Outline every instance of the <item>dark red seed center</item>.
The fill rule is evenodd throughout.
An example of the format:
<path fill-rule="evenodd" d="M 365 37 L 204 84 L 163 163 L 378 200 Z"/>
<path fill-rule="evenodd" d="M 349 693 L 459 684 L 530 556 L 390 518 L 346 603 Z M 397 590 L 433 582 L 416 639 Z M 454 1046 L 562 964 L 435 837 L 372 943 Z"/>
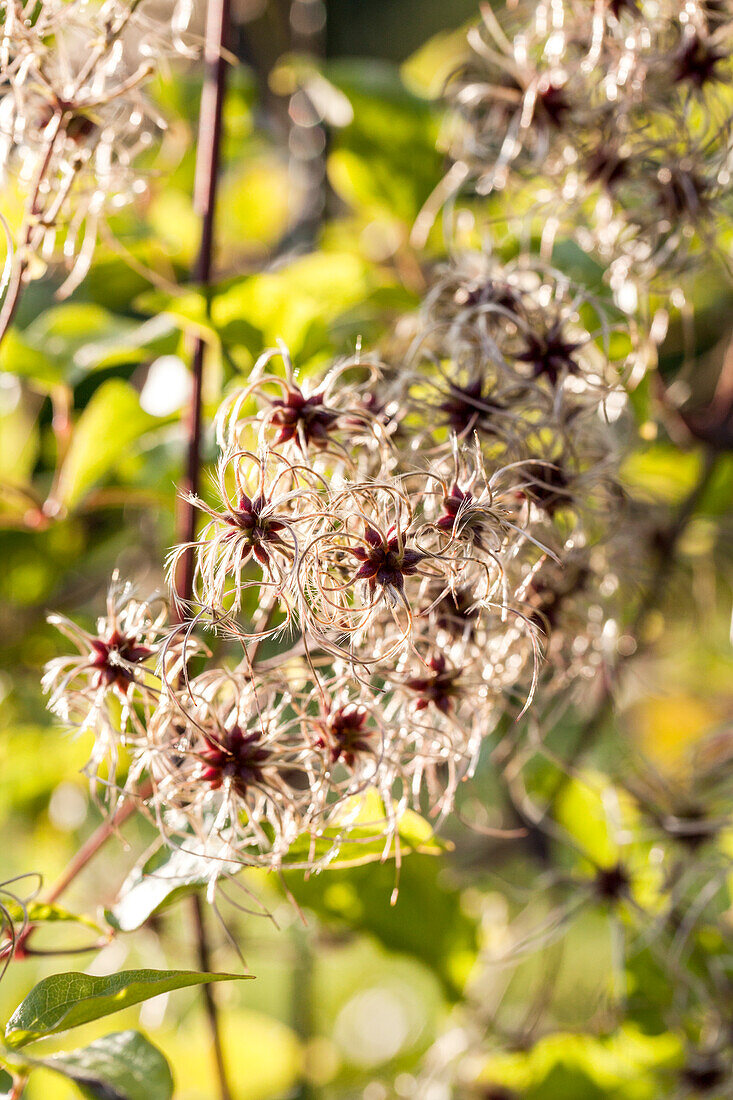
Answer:
<path fill-rule="evenodd" d="M 152 652 L 150 648 L 140 644 L 136 636 L 126 636 L 116 629 L 106 638 L 96 638 L 91 641 L 92 656 L 91 665 L 98 670 L 97 683 L 117 687 L 125 693 L 135 679 L 135 672 L 128 666 L 139 664 L 151 656 Z"/>
<path fill-rule="evenodd" d="M 262 733 L 258 730 L 244 732 L 239 725 L 234 725 L 230 730 L 224 731 L 217 737 L 206 737 L 207 747 L 199 754 L 205 765 L 200 777 L 214 789 L 220 788 L 228 778 L 237 793 L 244 796 L 252 785 L 263 782 L 263 768 L 270 758 L 270 753 L 261 743 Z"/>

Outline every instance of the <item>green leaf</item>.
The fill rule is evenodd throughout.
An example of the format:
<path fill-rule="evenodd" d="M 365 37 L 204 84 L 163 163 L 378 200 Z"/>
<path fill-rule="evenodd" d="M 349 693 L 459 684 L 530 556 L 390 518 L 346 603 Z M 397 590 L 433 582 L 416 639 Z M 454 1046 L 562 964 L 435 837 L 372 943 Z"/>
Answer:
<path fill-rule="evenodd" d="M 478 945 L 478 923 L 464 912 L 459 891 L 446 882 L 444 860 L 413 854 L 402 861 L 398 876 L 393 862 L 348 869 L 338 867 L 307 879 L 293 873 L 286 873 L 287 886 L 299 904 L 315 912 L 321 919 L 374 935 L 388 950 L 416 958 L 431 969 L 441 982 L 446 993 L 452 999 L 457 999 L 475 961 Z M 397 886 L 398 890 L 394 904 L 390 904 Z"/>
<path fill-rule="evenodd" d="M 131 970 L 103 976 L 92 976 L 76 972 L 52 975 L 39 982 L 12 1015 L 6 1027 L 6 1040 L 11 1047 L 20 1047 L 27 1043 L 106 1016 L 163 993 L 182 988 L 217 982 L 243 979 L 249 975 L 202 973 L 191 971 L 147 970 Z"/>
<path fill-rule="evenodd" d="M 35 1060 L 32 1064 L 54 1071 L 75 1082 L 84 1096 L 101 1100 L 170 1100 L 173 1094 L 173 1081 L 170 1069 L 164 1055 L 139 1032 L 130 1030 L 107 1035 L 84 1048 L 57 1054 L 47 1058 Z"/>
<path fill-rule="evenodd" d="M 60 503 L 70 509 L 79 503 L 89 488 L 113 469 L 119 460 L 125 457 L 126 450 L 150 429 L 161 424 L 161 420 L 146 413 L 140 406 L 138 395 L 130 385 L 118 379 L 112 379 L 101 386 L 94 394 L 75 425 L 70 445 L 61 470 L 58 495 Z"/>
<path fill-rule="evenodd" d="M 165 905 L 209 882 L 211 877 L 210 863 L 191 850 L 171 851 L 163 846 L 141 866 L 135 867 L 121 887 L 118 901 L 106 914 L 109 923 L 120 931 L 128 932 L 136 930 Z M 328 858 L 327 869 L 354 867 L 395 857 L 395 843 L 386 851 L 384 839 L 385 816 L 384 807 L 379 796 L 374 793 L 369 797 L 353 800 L 361 804 L 357 821 L 343 841 L 337 827 L 325 830 L 316 837 L 304 836 L 295 841 L 288 851 L 286 862 L 293 865 L 301 861 L 308 866 L 313 858 Z M 398 831 L 400 854 L 404 856 L 412 852 L 437 855 L 446 849 L 446 844 L 436 837 L 430 824 L 413 811 L 407 811 L 401 818 Z M 345 815 L 350 816 L 354 803 L 347 802 L 344 809 Z M 229 870 L 236 874 L 237 864 L 230 864 Z"/>
<path fill-rule="evenodd" d="M 609 786 L 602 776 L 591 777 L 589 774 L 587 778 L 573 777 L 566 783 L 558 800 L 557 817 L 560 823 L 576 841 L 579 846 L 599 867 L 612 867 L 620 857 L 619 844 L 609 819 L 606 800 L 603 795 L 604 785 Z"/>
<path fill-rule="evenodd" d="M 327 345 L 329 330 L 339 316 L 362 300 L 374 286 L 374 273 L 357 255 L 345 252 L 319 252 L 300 258 L 278 271 L 259 274 L 235 281 L 218 291 L 212 299 L 211 317 L 227 346 L 235 341 L 243 321 L 248 323 L 249 329 L 244 331 L 245 343 L 249 350 L 257 352 L 281 339 L 285 341 L 292 355 L 302 362 Z M 259 332 L 260 348 L 253 347 L 252 334 Z M 314 325 L 320 331 L 320 340 L 313 341 Z"/>
<path fill-rule="evenodd" d="M 620 1100 L 623 1095 L 638 1100 L 656 1100 L 661 1095 L 658 1071 L 679 1063 L 681 1050 L 679 1036 L 672 1034 L 656 1037 L 645 1036 L 632 1026 L 625 1025 L 615 1032 L 603 1037 L 557 1031 L 540 1039 L 527 1051 L 489 1055 L 478 1079 L 485 1086 L 505 1087 L 533 1100 L 607 1100 L 611 1097 Z M 627 1091 L 627 1086 L 633 1086 L 633 1091 Z"/>
<path fill-rule="evenodd" d="M 45 311 L 21 333 L 13 329 L 8 332 L 0 350 L 0 366 L 5 370 L 28 379 L 37 390 L 49 391 L 62 384 L 73 385 L 91 371 L 122 364 L 134 364 L 146 361 L 156 355 L 175 351 L 178 331 L 171 318 L 158 316 L 141 323 L 119 316 L 93 303 L 70 303 Z"/>
<path fill-rule="evenodd" d="M 158 239 L 169 253 L 179 262 L 189 267 L 199 246 L 200 230 L 200 221 L 193 207 L 190 194 L 170 184 L 154 196 L 148 215 L 149 222 Z"/>
<path fill-rule="evenodd" d="M 121 364 L 133 364 L 147 362 L 156 356 L 174 352 L 177 346 L 178 330 L 172 318 L 162 315 L 148 319 L 141 324 L 115 323 L 95 341 L 86 343 L 76 351 L 74 358 L 76 365 L 85 371 L 105 369 Z"/>
<path fill-rule="evenodd" d="M 237 250 L 256 254 L 262 253 L 264 246 L 275 243 L 287 228 L 289 208 L 289 184 L 287 170 L 279 156 L 261 154 L 256 161 L 252 158 L 241 158 L 223 177 L 219 200 L 227 227 L 229 240 L 236 241 Z"/>
<path fill-rule="evenodd" d="M 684 452 L 667 443 L 658 443 L 630 455 L 623 464 L 621 471 L 621 479 L 634 498 L 647 502 L 651 500 L 678 505 L 693 488 L 699 478 L 702 466 L 701 454 L 694 451 Z"/>
<path fill-rule="evenodd" d="M 105 339 L 124 335 L 136 327 L 136 323 L 126 318 L 120 317 L 93 303 L 70 302 L 47 310 L 29 325 L 24 334 L 28 341 L 36 348 L 41 348 L 49 355 L 58 360 L 72 359 L 77 351 L 94 340 Z"/>
<path fill-rule="evenodd" d="M 47 803 L 61 776 L 82 768 L 88 755 L 88 746 L 82 738 L 73 740 L 59 737 L 57 731 L 44 726 L 17 723 L 4 728 L 0 740 L 0 773 L 4 776 L 0 790 L 0 822 L 5 822 L 12 813 L 35 814 L 38 806 Z"/>
<path fill-rule="evenodd" d="M 170 320 L 182 331 L 196 334 L 209 344 L 216 345 L 220 339 L 208 314 L 206 297 L 201 289 L 191 288 L 181 293 L 171 294 L 157 289 L 147 290 L 139 295 L 135 301 L 135 308 L 143 312 L 153 315 L 151 320 L 155 320 L 162 316 Z"/>
<path fill-rule="evenodd" d="M 362 215 L 368 218 L 398 219 L 406 233 L 441 176 L 443 168 L 436 146 L 439 118 L 431 105 L 409 93 L 392 66 L 350 59 L 331 63 L 326 74 L 349 98 L 354 108 L 354 122 L 334 136 L 334 148 L 327 162 L 329 180 L 340 197 Z"/>
<path fill-rule="evenodd" d="M 10 1100 L 13 1086 L 13 1081 L 10 1075 L 4 1070 L 0 1069 L 0 1100 Z"/>
<path fill-rule="evenodd" d="M 395 283 L 392 275 L 365 260 L 355 252 L 343 249 L 315 252 L 297 259 L 279 269 L 227 280 L 212 288 L 208 313 L 204 294 L 194 287 L 179 295 L 170 295 L 155 289 L 144 293 L 136 300 L 136 308 L 157 315 L 164 313 L 175 319 L 184 330 L 199 332 L 211 345 L 220 341 L 230 354 L 243 348 L 248 362 L 282 339 L 299 366 L 307 365 L 316 355 L 328 353 L 336 346 L 340 349 L 353 348 L 355 337 L 364 333 L 364 323 L 383 318 L 385 310 L 400 310 L 413 306 L 414 300 Z"/>
<path fill-rule="evenodd" d="M 343 807 L 343 819 L 350 822 L 348 831 L 342 839 L 343 829 L 336 825 L 314 836 L 305 833 L 291 845 L 284 862 L 292 867 L 302 861 L 304 866 L 309 866 L 314 860 L 327 859 L 327 867 L 356 867 L 371 863 L 394 859 L 398 848 L 401 856 L 413 852 L 435 856 L 445 851 L 447 844 L 436 836 L 431 825 L 415 811 L 405 811 L 398 822 L 397 837 L 388 848 L 385 844 L 386 815 L 383 801 L 376 791 L 369 791 L 363 796 L 356 796 L 345 801 Z M 354 808 L 358 806 L 358 815 L 353 817 Z"/>
<path fill-rule="evenodd" d="M 193 853 L 181 850 L 171 851 L 164 847 L 147 860 L 142 867 L 135 867 L 121 887 L 119 899 L 106 916 L 111 924 L 120 931 L 129 932 L 137 929 L 166 903 L 209 881 L 211 876 L 210 862 Z"/>
<path fill-rule="evenodd" d="M 40 434 L 38 426 L 38 411 L 42 397 L 22 391 L 20 383 L 7 389 L 0 407 L 0 481 L 6 485 L 24 486 L 29 485 L 40 447 Z M 28 503 L 27 499 L 21 498 L 25 508 Z"/>
<path fill-rule="evenodd" d="M 430 99 L 437 99 L 442 95 L 447 78 L 466 57 L 467 49 L 466 36 L 468 25 L 463 25 L 454 30 L 440 32 L 430 38 L 402 64 L 400 71 L 404 84 L 413 94 Z"/>
<path fill-rule="evenodd" d="M 0 350 L 0 369 L 28 379 L 44 391 L 51 390 L 64 381 L 64 373 L 62 368 L 49 353 L 33 345 L 25 332 L 22 336 L 16 329 L 10 329 L 6 334 Z"/>

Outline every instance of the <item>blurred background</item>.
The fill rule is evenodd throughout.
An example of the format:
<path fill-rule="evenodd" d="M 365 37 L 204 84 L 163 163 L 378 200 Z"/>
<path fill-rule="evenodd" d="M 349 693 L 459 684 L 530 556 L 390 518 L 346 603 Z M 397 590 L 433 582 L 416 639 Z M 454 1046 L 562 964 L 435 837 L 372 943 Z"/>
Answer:
<path fill-rule="evenodd" d="M 471 0 L 277 0 L 237 0 L 233 49 L 241 63 L 230 74 L 211 320 L 204 319 L 200 295 L 173 293 L 188 279 L 200 236 L 191 198 L 200 76 L 195 65 L 170 66 L 157 75 L 152 94 L 169 126 L 148 167 L 149 191 L 115 216 L 84 283 L 63 303 L 53 297 L 60 280 L 52 270 L 31 285 L 0 355 L 0 825 L 4 879 L 32 870 L 52 881 L 100 819 L 81 773 L 90 746 L 53 724 L 38 686 L 43 662 L 61 652 L 59 636 L 44 621 L 51 609 L 93 624 L 114 567 L 147 590 L 162 586 L 161 562 L 174 537 L 175 491 L 185 453 L 181 414 L 188 398 L 191 333 L 204 331 L 206 342 L 205 404 L 211 413 L 224 386 L 247 371 L 261 350 L 283 337 L 303 372 L 333 356 L 382 339 L 396 318 L 416 306 L 426 285 L 428 265 L 444 253 L 438 226 L 419 260 L 408 242 L 412 223 L 446 167 L 436 144 L 441 128 L 440 90 L 476 8 Z M 679 552 L 645 622 L 642 650 L 627 661 L 613 707 L 603 712 L 586 776 L 565 780 L 556 811 L 574 846 L 531 830 L 520 840 L 496 838 L 469 826 L 525 825 L 502 797 L 487 759 L 462 794 L 460 814 L 447 829 L 450 851 L 405 859 L 394 906 L 395 867 L 376 864 L 287 880 L 306 922 L 276 880 L 258 872 L 243 878 L 249 894 L 211 920 L 215 969 L 237 968 L 225 925 L 257 980 L 216 990 L 225 1018 L 225 1047 L 237 1100 L 429 1097 L 553 1099 L 678 1096 L 686 1039 L 663 1024 L 665 960 L 654 954 L 653 909 L 620 914 L 604 892 L 591 888 L 593 861 L 609 868 L 649 848 L 638 808 L 602 793 L 641 753 L 652 762 L 662 791 L 685 775 L 690 748 L 733 718 L 733 662 L 730 649 L 733 459 L 721 458 L 680 539 Z M 624 486 L 649 515 L 672 516 L 693 489 L 705 461 L 704 447 L 685 424 L 664 412 L 658 381 L 685 387 L 691 407 L 706 409 L 729 349 L 733 298 L 714 273 L 698 280 L 693 338 L 673 315 L 658 375 L 650 376 L 633 395 L 640 440 L 623 468 Z M 215 1095 L 201 999 L 187 990 L 127 1012 L 119 1027 L 140 1024 L 174 1065 L 179 1100 L 207 1100 Z M 184 915 L 174 905 L 155 914 L 134 934 L 118 936 L 92 963 L 96 974 L 131 966 L 197 965 Z M 153 836 L 144 820 L 132 820 L 68 893 L 69 908 L 92 915 L 113 902 L 121 882 Z M 0 986 L 0 1003 L 6 1016 L 39 978 L 60 968 L 59 959 L 37 957 L 14 963 Z M 650 932 L 637 952 L 637 989 L 659 985 L 658 1000 L 617 1012 L 619 987 L 630 996 L 618 944 L 644 927 Z M 27 1090 L 31 1100 L 61 1100 L 76 1093 L 58 1077 L 40 1071 Z M 582 722 L 571 707 L 548 735 L 560 754 L 577 739 Z M 538 790 L 557 782 L 559 773 L 545 760 L 530 777 Z M 0 203 L 11 226 L 22 198 L 8 183 Z M 733 844 L 725 834 L 714 866 L 725 881 Z M 56 517 L 39 510 L 53 481 L 59 506 Z M 104 1021 L 75 1035 L 77 1046 L 110 1028 Z M 82 947 L 84 928 L 53 932 Z M 577 1033 L 596 1022 L 595 1037 Z"/>

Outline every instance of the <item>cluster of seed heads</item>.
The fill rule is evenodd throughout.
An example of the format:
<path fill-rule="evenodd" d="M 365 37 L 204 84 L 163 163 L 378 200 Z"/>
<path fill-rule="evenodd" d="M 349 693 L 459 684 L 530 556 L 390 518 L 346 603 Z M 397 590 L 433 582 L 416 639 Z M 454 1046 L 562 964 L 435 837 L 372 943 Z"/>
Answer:
<path fill-rule="evenodd" d="M 499 268 L 475 253 L 439 272 L 424 306 L 379 358 L 360 352 L 317 375 L 299 378 L 284 347 L 269 350 L 256 362 L 246 386 L 226 396 L 216 420 L 220 458 L 208 493 L 186 499 L 202 516 L 195 540 L 172 549 L 167 564 L 170 588 L 191 559 L 192 591 L 177 601 L 173 626 L 117 582 L 95 636 L 57 617 L 54 621 L 78 644 L 79 656 L 52 661 L 46 679 L 52 710 L 96 732 L 91 771 L 114 789 L 116 767 L 125 749 L 127 784 L 152 783 L 151 809 L 166 839 L 212 856 L 215 869 L 235 863 L 320 866 L 346 845 L 382 838 L 389 853 L 405 810 L 412 806 L 439 821 L 453 806 L 457 784 L 472 774 L 482 747 L 500 748 L 499 720 L 528 708 L 539 678 L 560 684 L 595 672 L 611 636 L 596 589 L 599 568 L 608 587 L 604 540 L 621 501 L 614 475 L 617 432 L 609 420 L 623 415 L 622 381 L 635 351 L 629 341 L 620 360 L 609 356 L 613 327 L 599 304 L 555 272 L 525 264 Z M 223 663 L 205 658 L 207 632 L 240 656 Z"/>
<path fill-rule="evenodd" d="M 687 285 L 684 277 L 715 259 L 730 268 L 733 71 L 733 8 L 728 0 L 511 0 L 481 8 L 481 19 L 469 33 L 467 55 L 446 86 L 451 112 L 445 142 L 454 164 L 421 215 L 418 237 L 423 239 L 437 209 L 450 196 L 445 226 L 454 244 L 480 226 L 490 251 L 507 254 L 503 229 L 521 253 L 508 280 L 507 266 L 483 257 L 462 257 L 435 283 L 426 303 L 433 326 L 420 326 L 412 346 L 432 368 L 437 400 L 427 399 L 453 429 L 484 432 L 484 454 L 489 455 L 488 431 L 501 427 L 492 452 L 520 460 L 540 437 L 549 449 L 543 513 L 531 533 L 558 558 L 547 558 L 514 593 L 535 606 L 546 639 L 544 669 L 530 713 L 537 735 L 520 748 L 502 775 L 511 801 L 530 828 L 529 846 L 540 865 L 523 912 L 487 899 L 493 930 L 450 1028 L 432 1047 L 409 1095 L 434 1100 L 464 1095 L 489 1100 L 519 1100 L 531 1075 L 567 1038 L 559 1033 L 567 1004 L 553 993 L 563 961 L 586 943 L 587 927 L 576 928 L 577 915 L 608 921 L 614 971 L 580 1040 L 630 1026 L 667 1035 L 679 1054 L 658 1070 L 656 1094 L 682 1098 L 731 1094 L 730 811 L 733 741 L 729 723 L 699 742 L 674 771 L 656 772 L 649 760 L 618 738 L 606 774 L 576 773 L 572 759 L 554 755 L 541 740 L 568 704 L 557 685 L 578 683 L 616 633 L 612 604 L 620 570 L 644 581 L 642 561 L 628 563 L 612 528 L 633 530 L 638 546 L 653 544 L 653 532 L 621 496 L 613 476 L 613 437 L 624 448 L 623 387 L 630 390 L 654 355 L 631 333 L 637 355 L 588 359 L 595 346 L 613 347 L 609 329 L 589 321 L 590 301 L 576 300 L 590 343 L 570 325 L 565 311 L 553 328 L 553 276 L 543 270 L 538 295 L 542 305 L 526 328 L 496 321 L 517 312 L 516 284 L 534 266 L 526 257 L 535 238 L 548 258 L 557 242 L 572 239 L 594 258 L 623 310 L 643 312 L 651 294 Z M 576 782 L 607 820 L 610 849 L 604 861 L 592 856 L 584 813 L 572 822 L 557 812 L 562 797 Z M 695 437 L 723 451 L 729 407 L 721 374 L 720 401 Z M 562 778 L 549 803 L 532 785 L 537 756 L 551 762 Z M 495 369 L 497 349 L 536 389 L 517 391 L 514 374 Z M 515 1051 L 528 1052 L 526 1081 L 517 1088 Z M 579 463 L 567 499 L 566 454 Z M 536 948 L 546 950 L 541 966 L 521 969 Z M 542 403 L 541 392 L 552 393 L 552 410 Z"/>
<path fill-rule="evenodd" d="M 162 133 L 166 126 L 143 89 L 172 53 L 192 53 L 182 38 L 187 15 L 179 3 L 152 17 L 141 0 L 106 0 L 101 6 L 88 0 L 2 0 L 0 7 L 0 158 L 6 178 L 18 183 L 27 196 L 24 220 L 15 242 L 15 263 L 26 279 L 39 276 L 48 264 L 61 259 L 71 271 L 62 292 L 70 293 L 86 275 L 93 256 L 100 225 L 106 213 L 118 209 L 147 191 L 139 159 Z"/>
<path fill-rule="evenodd" d="M 478 195 L 509 188 L 513 207 L 527 225 L 541 212 L 547 250 L 558 233 L 571 233 L 607 267 L 610 281 L 618 290 L 630 280 L 666 279 L 715 251 L 725 260 L 727 236 L 720 249 L 721 229 L 731 226 L 730 178 L 733 161 L 733 133 L 730 122 L 733 99 L 733 11 L 728 3 L 709 3 L 704 0 L 623 0 L 540 0 L 507 5 L 506 11 L 495 13 L 488 4 L 482 6 L 483 21 L 469 32 L 470 53 L 448 83 L 447 94 L 454 113 L 447 141 L 455 163 L 450 177 L 459 185 L 469 181 Z"/>

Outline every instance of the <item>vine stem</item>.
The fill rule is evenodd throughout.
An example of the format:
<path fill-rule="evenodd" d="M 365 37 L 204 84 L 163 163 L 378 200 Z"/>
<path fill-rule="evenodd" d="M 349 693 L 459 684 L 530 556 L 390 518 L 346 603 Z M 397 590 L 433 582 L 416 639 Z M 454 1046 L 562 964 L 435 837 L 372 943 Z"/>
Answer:
<path fill-rule="evenodd" d="M 54 904 L 84 869 L 96 854 L 130 817 L 134 814 L 140 801 L 149 797 L 153 789 L 151 781 L 147 781 L 134 795 L 129 793 L 123 796 L 112 816 L 104 820 L 88 838 L 74 856 L 64 871 L 47 893 L 45 898 L 46 904 Z M 15 947 L 16 952 L 22 949 L 29 955 L 41 953 L 27 948 L 27 943 L 37 926 L 31 922 L 18 937 Z"/>
<path fill-rule="evenodd" d="M 221 151 L 222 112 L 226 83 L 226 61 L 224 56 L 230 20 L 230 0 L 208 0 L 205 39 L 205 75 L 200 107 L 194 191 L 194 208 L 201 220 L 201 241 L 193 276 L 207 297 L 207 311 L 213 259 L 215 212 Z M 200 479 L 202 419 L 202 399 L 205 341 L 198 335 L 193 346 L 192 367 L 193 384 L 188 419 L 188 447 L 184 488 L 188 493 L 196 494 Z M 182 557 L 176 584 L 179 595 L 184 601 L 190 599 L 193 585 L 194 556 L 190 547 Z M 179 542 L 191 543 L 195 535 L 196 514 L 192 503 L 183 500 L 179 517 Z"/>
<path fill-rule="evenodd" d="M 295 957 L 292 973 L 291 1007 L 292 1011 L 291 1020 L 293 1030 L 304 1046 L 313 1038 L 313 953 L 307 929 L 296 926 L 293 932 L 293 944 Z M 312 1086 L 304 1071 L 293 1100 L 314 1100 L 315 1093 Z"/>
<path fill-rule="evenodd" d="M 27 203 L 24 219 L 25 228 L 21 250 L 13 262 L 11 276 L 0 311 L 0 344 L 5 337 L 15 316 L 24 288 L 24 278 L 28 263 L 28 253 L 33 237 L 33 232 L 40 212 L 39 203 L 43 181 L 50 165 L 57 139 L 65 116 L 58 110 L 49 123 L 46 133 L 46 148 L 35 175 Z"/>
<path fill-rule="evenodd" d="M 24 1092 L 28 1079 L 28 1073 L 20 1073 L 13 1076 L 13 1082 L 11 1091 L 8 1100 L 20 1100 Z"/>
<path fill-rule="evenodd" d="M 213 262 L 214 221 L 221 148 L 222 111 L 226 82 L 226 64 L 224 53 L 230 18 L 229 0 L 209 0 L 207 10 L 204 59 L 205 71 L 200 108 L 194 198 L 194 206 L 201 219 L 201 242 L 193 278 L 208 292 Z M 193 385 L 188 416 L 185 488 L 193 494 L 197 491 L 200 475 L 201 453 L 204 341 L 196 338 L 192 358 Z M 49 893 L 47 901 L 53 902 L 65 891 L 119 827 L 133 814 L 138 800 L 128 796 L 120 805 L 114 815 L 100 826 L 84 844 Z M 220 1100 L 233 1100 L 225 1066 L 217 1006 L 209 986 L 202 986 L 202 993 L 212 1041 Z M 211 969 L 210 952 L 202 902 L 197 894 L 192 899 L 192 919 L 200 968 L 207 972 Z M 193 584 L 193 551 L 189 548 L 182 558 L 182 567 L 176 579 L 177 596 L 184 603 L 191 599 Z M 189 502 L 184 502 L 178 520 L 179 541 L 192 543 L 195 533 L 195 509 Z M 143 798 L 151 792 L 142 790 L 137 795 Z"/>
<path fill-rule="evenodd" d="M 222 112 L 226 86 L 226 61 L 224 55 L 227 42 L 230 19 L 230 0 L 208 0 L 204 49 L 205 71 L 200 107 L 194 191 L 194 207 L 201 220 L 201 243 L 193 276 L 207 296 L 207 310 L 213 259 L 215 211 L 221 152 Z M 193 347 L 192 366 L 193 383 L 188 418 L 187 456 L 184 489 L 194 495 L 199 487 L 201 459 L 203 375 L 205 346 L 202 338 L 197 336 Z M 183 499 L 178 520 L 178 541 L 187 545 L 175 581 L 178 607 L 184 607 L 193 594 L 194 556 L 191 544 L 195 538 L 196 520 L 195 508 L 189 499 Z M 215 998 L 210 986 L 204 984 L 202 991 L 212 1044 L 220 1100 L 233 1100 L 224 1058 L 219 1016 Z M 212 968 L 203 904 L 199 895 L 195 893 L 191 899 L 192 923 L 200 969 L 207 972 Z"/>
<path fill-rule="evenodd" d="M 201 220 L 201 239 L 194 277 L 208 295 L 213 259 L 215 207 L 221 152 L 222 110 L 226 86 L 226 62 L 224 56 L 230 20 L 230 0 L 208 0 L 204 52 L 204 78 L 200 106 L 193 207 Z M 9 328 L 20 300 L 27 260 L 25 253 L 30 243 L 42 181 L 52 156 L 57 136 L 63 120 L 63 112 L 57 112 L 49 128 L 46 152 L 39 168 L 29 200 L 23 254 L 17 257 L 0 311 L 0 342 Z M 46 896 L 49 904 L 57 900 L 122 824 L 134 813 L 139 798 L 147 795 L 142 789 L 137 798 L 125 797 L 111 817 L 100 825 L 82 846 Z M 204 341 L 197 336 L 192 355 L 192 392 L 188 417 L 185 489 L 194 494 L 197 490 L 200 478 Z M 220 1100 L 233 1100 L 224 1062 L 217 1007 L 209 985 L 202 988 L 212 1040 Z M 192 899 L 192 913 L 199 965 L 203 971 L 210 971 L 210 953 L 201 899 L 195 894 Z M 190 547 L 183 557 L 176 587 L 179 599 L 189 601 L 192 594 L 194 558 Z M 192 543 L 195 533 L 195 509 L 186 501 L 179 512 L 178 530 L 179 542 Z M 14 1084 L 12 1097 L 20 1096 L 26 1082 L 19 1078 Z"/>
<path fill-rule="evenodd" d="M 51 905 L 61 896 L 108 840 L 136 811 L 139 801 L 143 800 L 152 793 L 152 784 L 149 782 L 138 790 L 135 797 L 127 795 L 121 800 L 114 814 L 100 824 L 78 851 L 46 896 L 46 902 Z"/>

